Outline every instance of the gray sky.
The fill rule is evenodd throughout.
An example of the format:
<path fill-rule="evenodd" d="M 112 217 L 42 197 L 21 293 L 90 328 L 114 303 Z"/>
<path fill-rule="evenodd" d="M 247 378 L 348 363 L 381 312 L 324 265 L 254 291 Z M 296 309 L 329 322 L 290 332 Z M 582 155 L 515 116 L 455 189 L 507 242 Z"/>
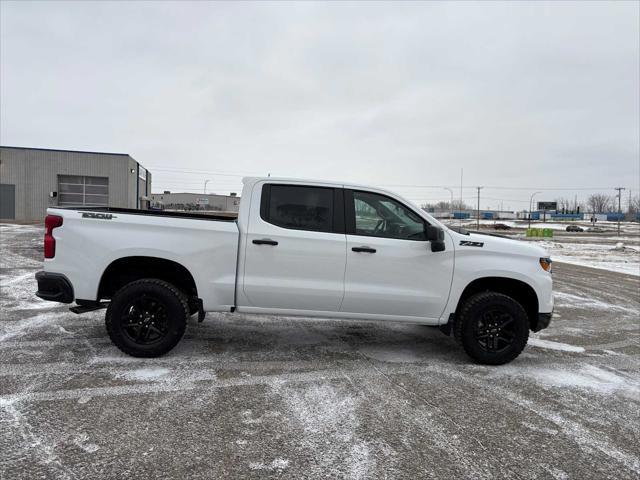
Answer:
<path fill-rule="evenodd" d="M 356 3 L 193 3 L 1 2 L 1 82 L 0 141 L 4 145 L 123 152 L 130 154 L 154 173 L 154 190 L 202 191 L 203 179 L 211 179 L 209 190 L 224 193 L 240 189 L 239 177 L 161 170 L 172 169 L 333 179 L 388 186 L 415 201 L 449 199 L 448 191 L 396 185 L 458 185 L 463 167 L 465 186 L 484 185 L 482 206 L 525 208 L 534 187 L 608 188 L 619 186 L 640 190 L 640 11 L 639 2 L 595 3 Z M 586 189 L 538 194 L 539 200 L 588 195 Z M 463 194 L 471 204 L 476 192 L 468 187 Z M 519 187 L 513 191 L 490 186 Z"/>

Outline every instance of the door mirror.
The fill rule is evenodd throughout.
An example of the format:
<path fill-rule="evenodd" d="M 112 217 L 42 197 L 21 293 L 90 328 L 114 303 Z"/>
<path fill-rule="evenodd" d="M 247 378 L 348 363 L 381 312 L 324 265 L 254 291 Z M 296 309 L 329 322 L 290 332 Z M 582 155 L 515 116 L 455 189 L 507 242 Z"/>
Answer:
<path fill-rule="evenodd" d="M 425 230 L 425 234 L 427 239 L 431 244 L 431 248 L 432 252 L 439 252 L 445 250 L 444 233 L 443 229 L 439 227 L 430 225 L 426 225 Z"/>

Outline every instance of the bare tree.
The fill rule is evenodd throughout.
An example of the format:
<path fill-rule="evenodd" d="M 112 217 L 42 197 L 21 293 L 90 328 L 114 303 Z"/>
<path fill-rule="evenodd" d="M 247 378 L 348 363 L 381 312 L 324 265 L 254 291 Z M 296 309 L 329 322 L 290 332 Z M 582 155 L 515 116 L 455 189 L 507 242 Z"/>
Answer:
<path fill-rule="evenodd" d="M 599 193 L 590 195 L 587 200 L 587 205 L 589 209 L 592 213 L 604 213 L 612 210 L 613 204 L 613 197 L 609 195 Z"/>
<path fill-rule="evenodd" d="M 629 198 L 629 207 L 628 209 L 629 213 L 636 213 L 640 212 L 640 195 L 635 195 L 635 196 Z"/>
<path fill-rule="evenodd" d="M 557 204 L 557 209 L 559 210 L 563 210 L 568 211 L 573 209 L 573 202 L 566 198 L 562 197 L 560 197 L 555 200 Z"/>
<path fill-rule="evenodd" d="M 473 209 L 463 201 L 458 200 L 454 200 L 453 203 L 453 209 L 457 211 L 464 210 L 466 210 Z"/>
<path fill-rule="evenodd" d="M 436 203 L 425 203 L 421 204 L 421 208 L 428 210 L 433 209 L 442 211 L 453 210 L 457 211 L 464 210 L 468 210 L 473 208 L 463 202 L 461 204 L 460 200 L 454 200 L 453 204 L 453 208 L 451 208 L 451 202 L 444 201 L 440 201 Z"/>

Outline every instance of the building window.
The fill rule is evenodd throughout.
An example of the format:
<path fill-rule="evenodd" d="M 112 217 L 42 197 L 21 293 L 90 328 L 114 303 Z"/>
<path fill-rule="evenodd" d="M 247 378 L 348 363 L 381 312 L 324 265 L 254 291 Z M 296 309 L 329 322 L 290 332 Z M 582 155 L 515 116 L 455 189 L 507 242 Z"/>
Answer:
<path fill-rule="evenodd" d="M 109 192 L 108 177 L 75 176 L 71 175 L 58 175 L 58 202 L 60 206 L 108 206 L 109 202 Z"/>

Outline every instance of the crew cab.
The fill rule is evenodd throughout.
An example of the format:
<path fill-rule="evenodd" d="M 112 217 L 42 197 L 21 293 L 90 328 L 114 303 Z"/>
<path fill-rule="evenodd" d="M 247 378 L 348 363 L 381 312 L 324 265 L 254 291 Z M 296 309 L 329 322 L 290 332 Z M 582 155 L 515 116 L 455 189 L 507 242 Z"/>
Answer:
<path fill-rule="evenodd" d="M 238 218 L 191 213 L 110 208 L 49 208 L 45 223 L 44 270 L 36 274 L 39 298 L 78 305 L 72 308 L 77 314 L 106 307 L 106 329 L 113 343 L 124 352 L 138 357 L 155 357 L 169 352 L 183 336 L 189 316 L 197 314 L 202 321 L 207 311 L 406 322 L 437 326 L 446 334 L 452 334 L 472 359 L 484 364 L 503 364 L 516 358 L 526 345 L 529 332 L 547 328 L 553 311 L 551 260 L 544 250 L 531 244 L 498 236 L 448 228 L 420 208 L 392 192 L 367 186 L 268 177 L 244 179 Z"/>

